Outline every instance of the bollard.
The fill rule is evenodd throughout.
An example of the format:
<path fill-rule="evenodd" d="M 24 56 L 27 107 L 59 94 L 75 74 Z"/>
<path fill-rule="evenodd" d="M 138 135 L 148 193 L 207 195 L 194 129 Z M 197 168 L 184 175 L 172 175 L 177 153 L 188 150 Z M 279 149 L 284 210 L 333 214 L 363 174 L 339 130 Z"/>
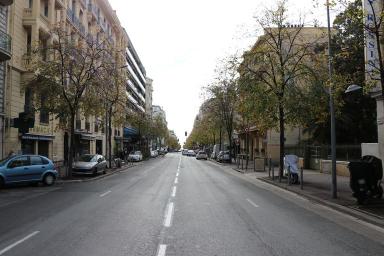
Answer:
<path fill-rule="evenodd" d="M 256 159 L 254 156 L 253 163 L 253 169 L 255 173 L 256 171 Z"/>
<path fill-rule="evenodd" d="M 272 162 L 271 158 L 270 157 L 268 164 L 268 168 L 269 172 L 267 173 L 269 173 L 269 177 L 271 177 L 270 174 L 271 174 Z"/>
<path fill-rule="evenodd" d="M 273 181 L 275 177 L 274 174 L 275 167 L 273 165 L 272 168 L 272 179 Z"/>
<path fill-rule="evenodd" d="M 241 169 L 244 170 L 244 160 L 242 156 L 241 161 Z"/>
<path fill-rule="evenodd" d="M 303 189 L 303 168 L 300 168 L 300 187 L 302 191 Z"/>
<path fill-rule="evenodd" d="M 281 183 L 282 176 L 280 172 L 280 166 L 278 170 L 279 183 Z"/>

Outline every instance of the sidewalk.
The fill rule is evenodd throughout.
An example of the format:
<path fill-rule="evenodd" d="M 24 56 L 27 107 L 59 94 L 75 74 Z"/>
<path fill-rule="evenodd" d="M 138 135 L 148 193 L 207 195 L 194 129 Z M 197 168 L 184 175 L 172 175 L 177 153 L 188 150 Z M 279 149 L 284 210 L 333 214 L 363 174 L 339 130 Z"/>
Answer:
<path fill-rule="evenodd" d="M 318 203 L 325 205 L 353 216 L 364 219 L 368 219 L 372 223 L 380 225 L 384 225 L 384 199 L 378 200 L 367 200 L 366 204 L 361 206 L 357 204 L 356 199 L 352 197 L 352 192 L 349 186 L 349 177 L 338 176 L 337 181 L 338 199 L 332 199 L 331 192 L 331 175 L 318 172 L 319 171 L 304 170 L 303 177 L 303 189 L 302 191 L 300 185 L 287 185 L 287 179 L 282 179 L 280 184 L 277 174 L 277 169 L 275 169 L 275 180 L 268 176 L 268 171 L 264 172 L 253 172 L 253 164 L 251 161 L 247 170 L 236 167 L 238 166 L 234 163 L 228 164 L 217 163 L 226 166 L 235 171 L 239 172 L 245 178 L 251 180 L 259 179 L 259 180 L 290 191 L 300 195 Z"/>

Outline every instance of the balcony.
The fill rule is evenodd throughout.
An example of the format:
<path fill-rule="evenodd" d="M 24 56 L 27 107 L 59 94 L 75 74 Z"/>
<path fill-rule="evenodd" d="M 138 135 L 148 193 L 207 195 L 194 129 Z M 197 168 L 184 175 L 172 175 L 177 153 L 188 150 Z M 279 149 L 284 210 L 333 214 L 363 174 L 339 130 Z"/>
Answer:
<path fill-rule="evenodd" d="M 88 12 L 92 14 L 96 21 L 97 20 L 98 22 L 99 18 L 98 11 L 96 6 L 90 3 L 88 5 Z"/>
<path fill-rule="evenodd" d="M 0 0 L 0 4 L 4 6 L 12 5 L 14 1 L 12 0 Z"/>
<path fill-rule="evenodd" d="M 4 61 L 12 59 L 11 58 L 11 49 L 12 41 L 11 36 L 4 32 L 0 31 L 0 61 Z"/>
<path fill-rule="evenodd" d="M 78 19 L 73 11 L 74 10 L 72 10 L 68 8 L 67 11 L 67 15 L 68 19 L 72 24 L 74 27 L 78 29 L 80 33 L 84 36 L 86 35 L 85 28 L 81 23 L 79 19 Z"/>

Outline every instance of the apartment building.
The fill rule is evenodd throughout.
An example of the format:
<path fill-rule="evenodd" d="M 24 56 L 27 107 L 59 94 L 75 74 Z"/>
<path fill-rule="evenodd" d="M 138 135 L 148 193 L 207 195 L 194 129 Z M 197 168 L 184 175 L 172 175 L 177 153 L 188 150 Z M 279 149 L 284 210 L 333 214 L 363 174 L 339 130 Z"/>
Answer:
<path fill-rule="evenodd" d="M 58 120 L 53 116 L 43 111 L 34 114 L 35 118 L 34 128 L 30 129 L 27 134 L 19 134 L 18 129 L 14 128 L 11 121 L 22 113 L 30 112 L 31 98 L 31 92 L 21 86 L 31 78 L 31 74 L 27 72 L 26 66 L 30 60 L 31 50 L 36 43 L 45 44 L 51 44 L 55 39 L 50 36 L 50 29 L 59 22 L 71 35 L 73 40 L 92 40 L 114 50 L 112 56 L 107 56 L 120 66 L 133 59 L 138 61 L 132 63 L 128 70 L 135 74 L 135 81 L 130 83 L 135 84 L 136 80 L 143 81 L 136 86 L 144 91 L 141 95 L 145 95 L 145 71 L 131 43 L 115 12 L 107 0 L 20 0 L 14 2 L 9 11 L 9 33 L 12 38 L 12 57 L 7 66 L 6 101 L 4 115 L 7 121 L 4 127 L 3 156 L 12 152 L 38 154 L 44 155 L 56 161 L 65 161 L 68 157 L 69 136 L 67 131 L 58 128 Z M 78 114 L 76 118 L 75 145 L 77 154 L 92 153 L 106 154 L 107 150 L 106 136 L 107 124 L 105 117 L 85 116 Z M 112 153 L 122 149 L 123 131 L 124 127 L 113 127 L 112 131 L 114 140 Z M 141 101 L 139 106 L 144 106 L 145 102 L 139 95 L 129 92 L 129 97 L 136 97 Z"/>
<path fill-rule="evenodd" d="M 126 37 L 128 41 L 128 44 L 125 50 L 125 55 L 126 65 L 127 71 L 129 75 L 129 78 L 127 86 L 128 98 L 130 102 L 131 106 L 134 110 L 139 111 L 144 114 L 146 111 L 146 86 L 147 80 L 146 75 L 146 71 L 128 35 L 126 33 Z"/>
<path fill-rule="evenodd" d="M 3 145 L 4 139 L 5 115 L 5 95 L 6 73 L 6 63 L 10 60 L 12 55 L 11 52 L 11 44 L 12 42 L 11 37 L 8 33 L 8 18 L 9 6 L 14 2 L 11 0 L 1 0 L 0 3 L 0 142 L 2 146 L 0 148 L 0 155 L 4 158 L 4 149 Z"/>

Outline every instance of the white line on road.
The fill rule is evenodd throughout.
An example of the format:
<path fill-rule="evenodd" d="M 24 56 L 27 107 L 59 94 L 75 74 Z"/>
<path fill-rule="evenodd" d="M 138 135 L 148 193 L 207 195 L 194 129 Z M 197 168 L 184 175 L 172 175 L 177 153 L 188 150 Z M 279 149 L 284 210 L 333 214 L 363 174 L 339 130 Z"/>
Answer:
<path fill-rule="evenodd" d="M 4 254 L 13 248 L 29 239 L 34 236 L 38 234 L 39 232 L 40 234 L 40 231 L 36 231 L 32 233 L 20 240 L 12 244 L 0 251 L 0 255 L 3 255 Z"/>
<path fill-rule="evenodd" d="M 260 205 L 255 204 L 251 199 L 246 199 L 250 204 L 256 208 L 260 207 L 258 206 Z"/>
<path fill-rule="evenodd" d="M 176 173 L 176 177 L 180 176 L 179 175 L 179 173 Z"/>
<path fill-rule="evenodd" d="M 157 256 L 164 256 L 166 255 L 166 251 L 167 245 L 163 244 L 160 244 L 159 247 L 158 251 Z"/>
<path fill-rule="evenodd" d="M 164 226 L 166 227 L 170 227 L 171 225 L 173 215 L 174 211 L 174 203 L 172 202 L 170 202 L 168 206 L 164 222 Z"/>
<path fill-rule="evenodd" d="M 176 176 L 174 183 L 177 184 L 178 182 L 178 178 Z"/>
<path fill-rule="evenodd" d="M 176 192 L 177 188 L 178 187 L 174 186 L 172 192 L 172 197 L 175 197 L 176 196 Z"/>
<path fill-rule="evenodd" d="M 113 191 L 111 191 L 110 190 L 100 195 L 100 197 L 103 197 L 107 195 Z"/>

